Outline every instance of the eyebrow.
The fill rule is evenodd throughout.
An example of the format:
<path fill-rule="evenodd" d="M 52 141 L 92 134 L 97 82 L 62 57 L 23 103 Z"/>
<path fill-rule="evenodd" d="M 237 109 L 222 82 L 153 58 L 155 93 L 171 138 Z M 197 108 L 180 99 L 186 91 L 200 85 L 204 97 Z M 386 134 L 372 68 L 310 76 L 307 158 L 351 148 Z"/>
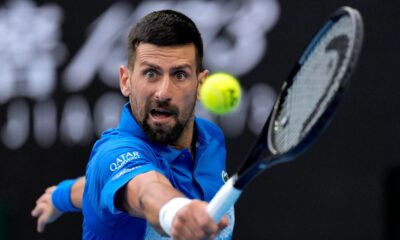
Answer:
<path fill-rule="evenodd" d="M 171 68 L 171 72 L 179 71 L 180 70 L 187 69 L 192 70 L 192 69 L 191 65 L 187 64 L 183 64 L 181 65 L 175 66 Z"/>
<path fill-rule="evenodd" d="M 144 61 L 140 63 L 142 64 L 140 65 L 144 65 L 152 68 L 158 71 L 161 71 L 162 70 L 160 66 L 154 64 Z"/>
<path fill-rule="evenodd" d="M 175 72 L 181 70 L 187 69 L 192 70 L 192 66 L 189 64 L 183 64 L 181 65 L 173 66 L 170 71 L 171 72 Z M 144 62 L 141 62 L 141 65 L 147 66 L 152 68 L 158 71 L 162 71 L 162 68 L 160 66 L 150 63 L 146 61 L 142 61 Z"/>

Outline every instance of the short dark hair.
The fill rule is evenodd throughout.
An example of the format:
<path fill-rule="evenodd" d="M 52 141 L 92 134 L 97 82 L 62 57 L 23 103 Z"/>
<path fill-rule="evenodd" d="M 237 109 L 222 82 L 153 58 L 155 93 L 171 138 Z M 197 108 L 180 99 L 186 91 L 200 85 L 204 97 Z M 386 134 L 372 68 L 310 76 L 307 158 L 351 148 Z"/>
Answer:
<path fill-rule="evenodd" d="M 187 16 L 179 12 L 172 10 L 159 10 L 151 13 L 142 18 L 131 30 L 128 37 L 128 65 L 133 68 L 136 53 L 136 49 L 140 43 L 148 43 L 160 46 L 166 46 L 183 45 L 193 43 L 196 49 L 196 62 L 197 72 L 200 72 L 203 68 L 202 64 L 203 56 L 203 44 L 201 35 L 194 22 Z"/>

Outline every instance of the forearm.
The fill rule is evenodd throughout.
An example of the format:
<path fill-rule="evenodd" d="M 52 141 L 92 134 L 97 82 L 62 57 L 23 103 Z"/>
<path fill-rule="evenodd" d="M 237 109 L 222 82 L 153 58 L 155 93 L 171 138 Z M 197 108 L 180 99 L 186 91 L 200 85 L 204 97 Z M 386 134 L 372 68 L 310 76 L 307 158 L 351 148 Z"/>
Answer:
<path fill-rule="evenodd" d="M 123 205 L 125 210 L 130 214 L 136 216 L 145 218 L 154 228 L 160 232 L 162 232 L 159 222 L 159 213 L 162 206 L 172 199 L 178 197 L 184 197 L 183 194 L 176 190 L 165 177 L 158 173 L 154 172 L 150 172 L 136 177 L 128 183 L 125 189 L 125 199 Z"/>
<path fill-rule="evenodd" d="M 85 177 L 83 176 L 81 177 L 79 177 L 73 185 L 71 189 L 70 197 L 71 199 L 72 204 L 77 208 L 83 209 L 82 208 L 82 198 L 85 185 Z"/>
<path fill-rule="evenodd" d="M 168 179 L 158 172 L 152 171 L 137 176 L 128 182 L 128 184 L 122 189 L 120 201 L 122 201 L 121 205 L 125 211 L 132 215 L 145 218 L 159 233 L 164 234 L 166 233 L 175 239 L 214 239 L 219 231 L 227 226 L 227 219 L 225 218 L 218 224 L 216 224 L 206 210 L 207 203 L 199 200 L 190 200 L 172 186 Z"/>
<path fill-rule="evenodd" d="M 85 182 L 85 177 L 81 177 L 77 179 L 68 179 L 61 182 L 57 185 L 55 190 L 52 193 L 52 202 L 55 208 L 61 212 L 72 212 L 81 211 L 82 205 L 82 195 Z"/>
<path fill-rule="evenodd" d="M 140 210 L 144 215 L 148 222 L 149 222 L 154 226 L 159 227 L 159 213 L 161 208 L 169 201 L 174 198 L 179 197 L 184 197 L 182 194 L 175 190 L 172 186 L 161 183 L 154 182 L 154 183 L 149 184 L 149 188 L 145 189 L 140 196 Z"/>

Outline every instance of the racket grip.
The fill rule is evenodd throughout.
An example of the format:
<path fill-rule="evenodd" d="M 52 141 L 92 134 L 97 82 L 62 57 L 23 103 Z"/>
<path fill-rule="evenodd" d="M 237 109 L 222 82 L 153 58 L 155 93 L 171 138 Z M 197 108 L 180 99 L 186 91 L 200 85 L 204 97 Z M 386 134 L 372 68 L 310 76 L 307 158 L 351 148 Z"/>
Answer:
<path fill-rule="evenodd" d="M 233 186 L 236 178 L 237 177 L 233 176 L 224 184 L 209 203 L 207 207 L 207 211 L 216 223 L 219 223 L 222 218 L 235 203 L 238 199 L 239 198 L 242 191 L 237 189 Z"/>

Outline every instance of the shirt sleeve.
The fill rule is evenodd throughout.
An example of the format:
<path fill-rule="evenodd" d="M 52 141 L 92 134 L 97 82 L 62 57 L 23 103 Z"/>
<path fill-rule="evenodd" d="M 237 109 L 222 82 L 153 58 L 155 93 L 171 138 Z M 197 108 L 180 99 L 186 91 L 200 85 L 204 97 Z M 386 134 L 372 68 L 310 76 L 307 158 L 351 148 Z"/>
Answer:
<path fill-rule="evenodd" d="M 129 182 L 132 179 L 138 175 L 144 173 L 151 171 L 157 171 L 164 175 L 164 173 L 159 166 L 158 160 L 157 159 L 150 148 L 138 143 L 125 144 L 131 147 L 127 147 L 109 148 L 102 152 L 102 154 L 98 153 L 92 160 L 97 161 L 97 169 L 93 169 L 92 173 L 94 172 L 97 176 L 97 180 L 94 184 L 98 185 L 100 191 L 99 202 L 101 209 L 107 209 L 110 213 L 115 214 L 121 212 L 115 206 L 115 196 L 119 189 Z"/>

